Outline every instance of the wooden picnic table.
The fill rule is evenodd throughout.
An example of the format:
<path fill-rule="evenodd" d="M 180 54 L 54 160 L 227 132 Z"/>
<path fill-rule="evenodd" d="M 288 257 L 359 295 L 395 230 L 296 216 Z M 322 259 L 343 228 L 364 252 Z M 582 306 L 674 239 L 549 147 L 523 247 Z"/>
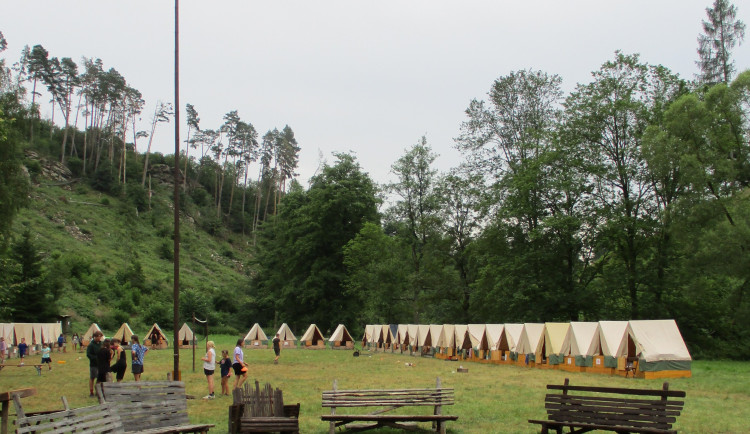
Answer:
<path fill-rule="evenodd" d="M 20 398 L 36 395 L 36 388 L 24 388 L 22 389 L 18 389 L 5 392 L 0 392 L 0 401 L 2 404 L 2 413 L 0 423 L 0 434 L 8 434 L 9 410 L 10 401 L 13 400 L 13 396 L 16 395 Z"/>

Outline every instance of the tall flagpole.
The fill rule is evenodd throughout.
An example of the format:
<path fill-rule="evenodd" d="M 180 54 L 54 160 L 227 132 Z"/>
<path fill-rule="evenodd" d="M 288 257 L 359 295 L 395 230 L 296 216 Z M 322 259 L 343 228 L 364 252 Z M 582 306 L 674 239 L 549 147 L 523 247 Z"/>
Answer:
<path fill-rule="evenodd" d="M 175 0 L 175 74 L 174 89 L 175 97 L 174 112 L 175 116 L 174 155 L 174 268 L 174 283 L 173 296 L 174 302 L 173 309 L 173 343 L 174 359 L 173 380 L 181 380 L 179 372 L 179 291 L 180 286 L 179 275 L 180 241 L 179 213 L 180 211 L 180 186 L 181 184 L 179 166 L 180 146 L 180 121 L 179 82 L 179 0 Z"/>

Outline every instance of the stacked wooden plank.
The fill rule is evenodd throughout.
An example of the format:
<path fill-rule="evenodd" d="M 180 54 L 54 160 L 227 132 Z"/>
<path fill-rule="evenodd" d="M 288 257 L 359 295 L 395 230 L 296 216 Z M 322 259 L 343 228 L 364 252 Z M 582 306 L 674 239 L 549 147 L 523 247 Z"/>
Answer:
<path fill-rule="evenodd" d="M 119 414 L 128 414 L 128 422 L 124 428 L 126 432 L 159 433 L 206 433 L 214 424 L 190 424 L 187 412 L 187 406 L 185 388 L 185 383 L 168 381 L 160 382 L 152 382 L 100 383 L 97 387 L 100 403 L 111 403 Z"/>

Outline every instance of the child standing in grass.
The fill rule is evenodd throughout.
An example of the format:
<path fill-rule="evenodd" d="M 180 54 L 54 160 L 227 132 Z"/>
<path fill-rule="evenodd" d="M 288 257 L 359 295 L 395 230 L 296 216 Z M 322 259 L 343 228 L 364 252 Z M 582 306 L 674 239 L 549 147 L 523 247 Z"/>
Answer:
<path fill-rule="evenodd" d="M 221 381 L 222 395 L 229 395 L 229 388 L 228 384 L 231 374 L 232 362 L 230 358 L 227 350 L 222 350 L 222 359 L 220 363 Z"/>
<path fill-rule="evenodd" d="M 51 356 L 50 356 L 52 344 L 43 344 L 42 347 L 42 354 L 41 363 L 43 364 L 47 364 L 49 369 L 47 370 L 51 370 Z"/>
<path fill-rule="evenodd" d="M 21 338 L 21 342 L 18 346 L 18 350 L 20 359 L 20 365 L 24 365 L 24 358 L 28 348 L 28 346 L 26 343 L 25 338 Z"/>

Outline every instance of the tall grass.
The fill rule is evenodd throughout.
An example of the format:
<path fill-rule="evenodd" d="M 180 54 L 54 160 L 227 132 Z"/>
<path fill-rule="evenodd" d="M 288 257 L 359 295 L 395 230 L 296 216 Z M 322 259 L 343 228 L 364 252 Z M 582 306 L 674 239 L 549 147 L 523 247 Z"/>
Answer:
<path fill-rule="evenodd" d="M 444 407 L 443 413 L 459 415 L 458 421 L 448 423 L 449 433 L 477 433 L 536 432 L 538 427 L 527 423 L 528 419 L 545 417 L 544 398 L 546 384 L 559 383 L 569 377 L 572 384 L 583 385 L 646 388 L 661 388 L 662 380 L 629 379 L 592 374 L 532 369 L 510 366 L 445 361 L 397 354 L 362 352 L 360 357 L 352 357 L 352 351 L 284 349 L 279 364 L 274 366 L 272 350 L 245 350 L 245 357 L 250 365 L 248 381 L 268 382 L 283 390 L 286 403 L 301 403 L 300 425 L 302 433 L 326 433 L 329 427 L 319 416 L 330 411 L 321 407 L 321 391 L 330 389 L 335 378 L 340 389 L 431 387 L 440 376 L 443 386 L 455 388 L 456 405 Z M 750 406 L 750 364 L 742 362 L 698 361 L 693 363 L 693 378 L 669 380 L 671 389 L 687 391 L 686 405 L 675 426 L 683 433 L 723 432 L 728 433 L 747 432 L 748 410 Z M 22 399 L 28 412 L 61 408 L 60 396 L 65 395 L 73 408 L 95 404 L 96 400 L 88 397 L 88 363 L 84 354 L 68 352 L 64 354 L 53 353 L 53 371 L 43 371 L 40 377 L 33 368 L 7 368 L 0 372 L 0 392 L 21 387 L 36 387 L 36 396 Z M 232 398 L 220 396 L 218 370 L 215 378 L 217 385 L 217 399 L 210 401 L 199 399 L 207 393 L 207 386 L 200 359 L 204 351 L 196 349 L 195 373 L 192 369 L 192 350 L 180 350 L 180 366 L 188 393 L 199 398 L 188 402 L 188 410 L 192 421 L 213 423 L 217 426 L 211 432 L 222 433 L 227 431 L 227 412 Z M 172 348 L 165 350 L 150 351 L 146 354 L 144 380 L 163 380 L 173 365 Z M 230 336 L 213 336 L 219 354 L 222 349 L 232 350 L 237 338 Z M 456 373 L 459 364 L 469 368 L 469 373 Z M 125 381 L 133 381 L 129 368 Z M 34 355 L 27 362 L 37 362 L 39 357 Z M 18 359 L 10 359 L 8 363 L 17 363 Z"/>

